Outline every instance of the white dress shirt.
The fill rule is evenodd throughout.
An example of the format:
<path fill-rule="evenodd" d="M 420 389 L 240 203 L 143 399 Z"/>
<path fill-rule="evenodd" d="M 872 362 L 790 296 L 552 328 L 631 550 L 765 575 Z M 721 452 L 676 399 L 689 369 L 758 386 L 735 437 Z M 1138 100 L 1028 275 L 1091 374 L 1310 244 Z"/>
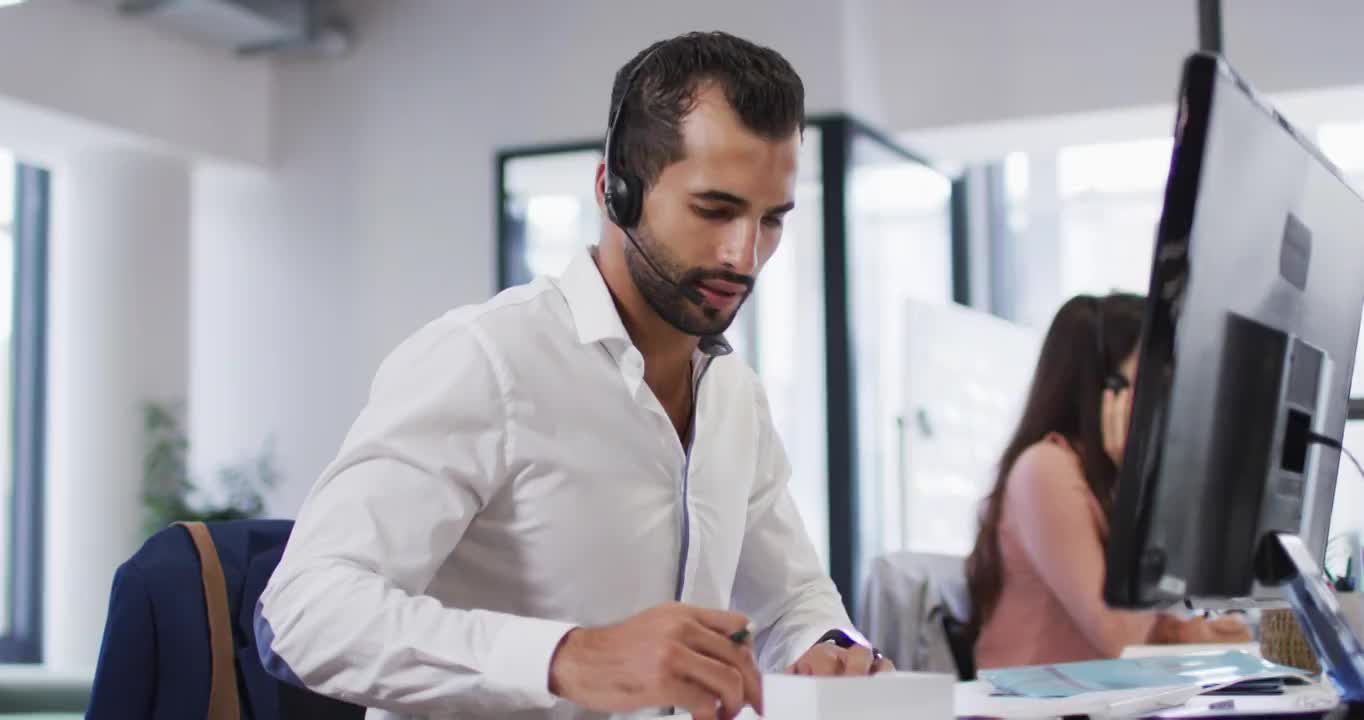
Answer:
<path fill-rule="evenodd" d="M 829 629 L 851 627 L 836 590 L 822 569 L 786 488 L 790 470 L 756 375 L 736 357 L 698 350 L 694 358 L 694 437 L 689 453 L 661 404 L 643 380 L 643 356 L 633 347 L 591 254 L 585 250 L 559 279 L 542 279 L 504 292 L 485 304 L 455 309 L 408 338 L 382 364 L 363 409 L 334 460 L 309 492 L 283 556 L 256 609 L 261 656 L 272 673 L 372 709 L 369 718 L 596 718 L 547 692 L 548 668 L 559 641 L 572 627 L 609 624 L 670 600 L 744 612 L 758 625 L 755 648 L 761 670 L 776 671 L 795 661 Z"/>

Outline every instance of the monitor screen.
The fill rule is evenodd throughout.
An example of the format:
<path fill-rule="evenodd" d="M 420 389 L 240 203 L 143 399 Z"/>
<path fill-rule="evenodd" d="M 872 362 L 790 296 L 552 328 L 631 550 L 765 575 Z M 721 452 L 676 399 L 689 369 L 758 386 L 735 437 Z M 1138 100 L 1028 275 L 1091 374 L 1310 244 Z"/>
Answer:
<path fill-rule="evenodd" d="M 1151 607 L 1187 600 L 1201 606 L 1242 605 L 1280 599 L 1277 590 L 1256 581 L 1255 554 L 1271 532 L 1297 533 L 1320 563 L 1325 550 L 1339 458 L 1335 450 L 1308 442 L 1310 432 L 1341 439 L 1346 421 L 1349 387 L 1364 300 L 1364 203 L 1326 158 L 1216 56 L 1199 53 L 1186 60 L 1179 98 L 1172 160 L 1156 242 L 1125 461 L 1121 470 L 1109 543 L 1105 599 L 1118 607 Z"/>

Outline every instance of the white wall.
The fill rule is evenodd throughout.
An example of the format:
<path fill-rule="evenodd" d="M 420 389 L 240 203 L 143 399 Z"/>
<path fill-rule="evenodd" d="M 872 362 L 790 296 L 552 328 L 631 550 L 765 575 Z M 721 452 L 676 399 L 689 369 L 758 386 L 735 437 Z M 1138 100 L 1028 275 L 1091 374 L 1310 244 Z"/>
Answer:
<path fill-rule="evenodd" d="M 221 50 L 207 50 L 184 39 L 159 31 L 143 21 L 123 18 L 110 9 L 78 0 L 40 0 L 0 10 L 0 111 L 7 105 L 41 109 L 48 115 L 49 123 L 20 123 L 10 113 L 0 112 L 0 132 L 8 133 L 0 142 L 9 145 L 37 143 L 48 149 L 67 152 L 107 140 L 109 133 L 163 145 L 167 151 L 255 165 L 268 164 L 273 74 L 268 61 L 242 61 Z"/>
<path fill-rule="evenodd" d="M 332 455 L 360 407 L 372 368 L 362 363 L 356 341 L 362 331 L 354 267 L 356 250 L 349 196 L 329 193 L 332 172 L 349 172 L 332 164 L 326 152 L 291 153 L 275 175 L 202 167 L 193 180 L 193 241 L 191 260 L 193 322 L 190 331 L 190 424 L 193 440 L 193 468 L 199 477 L 211 478 L 219 467 L 256 458 L 270 437 L 284 484 L 268 502 L 273 513 L 291 517 L 314 479 Z"/>
<path fill-rule="evenodd" d="M 386 234 L 368 235 L 364 227 L 377 206 L 396 202 L 395 213 L 407 206 L 402 197 L 374 191 L 371 164 L 391 153 L 411 154 L 408 143 L 388 143 L 369 126 L 385 87 L 403 81 L 397 73 L 360 79 L 347 68 L 364 68 L 373 49 L 368 42 L 356 56 L 334 63 L 282 63 L 276 67 L 277 101 L 271 128 L 273 166 L 268 172 L 201 163 L 193 179 L 191 422 L 195 470 L 204 477 L 224 465 L 253 457 L 271 437 L 284 484 L 268 502 L 273 514 L 292 517 L 312 482 L 335 453 L 347 429 L 361 407 L 379 356 L 359 342 L 378 324 L 391 321 L 371 308 L 365 240 L 383 244 Z M 412 101 L 408 113 L 431 100 Z"/>
<path fill-rule="evenodd" d="M 46 480 L 44 658 L 50 665 L 69 668 L 93 668 L 105 617 L 104 607 L 115 568 L 135 551 L 142 540 L 143 407 L 146 402 L 176 402 L 186 397 L 189 369 L 189 289 L 188 268 L 190 217 L 189 170 L 181 159 L 125 149 L 83 152 L 71 157 L 53 181 L 50 262 L 48 465 Z"/>
<path fill-rule="evenodd" d="M 1174 99 L 1180 61 L 1197 46 L 1196 3 L 1191 0 L 1128 2 L 1121 0 L 1047 0 L 1040 2 L 997 2 L 993 0 L 860 0 L 872 18 L 874 53 L 884 64 L 880 86 L 893 130 L 991 122 L 1003 119 L 1044 116 L 1169 103 Z M 1288 5 L 1277 0 L 1229 0 L 1222 3 L 1226 56 L 1263 91 L 1282 91 L 1364 83 L 1364 44 L 1357 39 L 1364 22 L 1364 5 L 1350 0 L 1326 0 Z"/>

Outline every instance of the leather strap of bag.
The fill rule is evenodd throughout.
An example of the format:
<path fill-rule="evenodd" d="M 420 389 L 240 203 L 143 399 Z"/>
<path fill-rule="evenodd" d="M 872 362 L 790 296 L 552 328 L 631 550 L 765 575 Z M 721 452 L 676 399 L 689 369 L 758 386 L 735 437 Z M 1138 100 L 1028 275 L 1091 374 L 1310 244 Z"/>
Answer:
<path fill-rule="evenodd" d="M 211 681 L 207 720 L 240 720 L 240 710 L 235 667 L 235 655 L 231 632 L 231 621 L 224 572 L 209 530 L 202 522 L 176 522 L 189 532 L 201 560 L 202 582 L 208 621 L 211 649 Z"/>

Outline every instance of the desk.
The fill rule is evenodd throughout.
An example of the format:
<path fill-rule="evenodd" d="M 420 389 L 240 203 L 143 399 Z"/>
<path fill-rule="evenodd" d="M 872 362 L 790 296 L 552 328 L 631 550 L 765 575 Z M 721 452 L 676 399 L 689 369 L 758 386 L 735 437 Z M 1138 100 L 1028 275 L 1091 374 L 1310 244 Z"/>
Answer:
<path fill-rule="evenodd" d="M 1172 720 L 1196 717 L 1275 717 L 1282 720 L 1349 720 L 1364 719 L 1364 705 L 1353 707 L 1339 706 L 1334 691 L 1318 685 L 1290 687 L 1283 695 L 1214 695 L 1210 697 L 1197 697 L 1180 708 L 1165 711 L 1155 717 Z M 992 697 L 988 683 L 968 682 L 955 685 L 955 716 L 962 720 L 1001 717 L 1027 717 L 1034 720 L 1055 719 L 1065 712 L 1064 701 Z M 908 720 L 919 720 L 923 716 L 914 714 L 914 708 L 905 708 L 901 711 L 890 714 Z M 1095 693 L 1090 697 L 1132 697 L 1133 691 L 1126 690 L 1115 693 Z M 752 708 L 745 708 L 736 720 L 760 720 Z M 690 720 L 690 715 L 673 715 L 666 720 Z M 767 720 L 785 720 L 772 714 Z"/>
<path fill-rule="evenodd" d="M 1231 696 L 1225 695 L 1196 697 L 1181 708 L 1164 712 L 1154 717 L 1173 718 L 1229 717 L 1264 716 L 1264 712 L 1273 712 L 1275 717 L 1302 718 L 1364 718 L 1364 708 L 1357 714 L 1325 715 L 1339 704 L 1334 691 L 1319 685 L 1289 687 L 1282 696 Z M 957 718 L 1006 717 L 1055 718 L 1066 712 L 1064 701 L 1052 699 L 1010 698 L 991 697 L 988 684 L 977 682 L 957 684 L 955 705 Z M 1098 700 L 1105 698 L 1115 699 L 1140 695 L 1144 691 L 1122 691 L 1111 693 L 1093 693 L 1089 696 Z M 1225 706 L 1216 710 L 1210 709 L 1214 704 Z"/>
<path fill-rule="evenodd" d="M 1247 717 L 1247 713 L 1254 713 L 1274 707 L 1286 709 L 1271 716 L 1282 720 L 1313 719 L 1336 720 L 1364 720 L 1364 705 L 1353 708 L 1338 707 L 1334 692 L 1317 685 L 1292 687 L 1282 696 L 1217 696 L 1196 698 L 1182 708 L 1166 712 L 1155 717 L 1168 718 Z M 990 697 L 988 685 L 978 682 L 964 682 L 955 685 L 955 714 L 957 718 L 1029 717 L 1035 720 L 1060 717 L 1049 713 L 1048 702 L 1055 706 L 1056 701 Z M 750 708 L 746 708 L 735 720 L 760 720 Z M 1208 710 L 1209 705 L 1231 701 L 1231 707 L 1218 710 Z M 919 718 L 908 708 L 902 715 L 906 720 Z M 690 715 L 669 716 L 668 720 L 688 720 Z M 784 720 L 777 717 L 771 717 L 766 720 Z"/>

